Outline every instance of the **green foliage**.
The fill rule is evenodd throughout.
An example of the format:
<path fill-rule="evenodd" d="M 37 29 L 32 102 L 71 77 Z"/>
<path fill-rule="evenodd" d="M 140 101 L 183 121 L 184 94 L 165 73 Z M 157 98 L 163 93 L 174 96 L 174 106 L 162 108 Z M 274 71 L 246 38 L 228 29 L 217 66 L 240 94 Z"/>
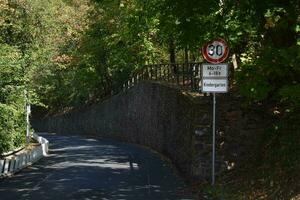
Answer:
<path fill-rule="evenodd" d="M 284 104 L 292 106 L 289 108 L 291 109 L 295 109 L 294 111 L 298 109 L 300 109 L 300 84 L 295 84 L 297 85 L 286 85 L 280 89 L 279 94 L 281 99 Z"/>
<path fill-rule="evenodd" d="M 202 190 L 201 194 L 207 198 L 205 199 L 218 200 L 220 199 L 225 200 L 231 200 L 233 199 L 232 195 L 237 193 L 237 191 L 233 192 L 234 191 L 228 191 L 230 190 L 220 185 L 217 185 L 217 184 L 213 186 L 208 184 L 205 185 L 203 185 L 201 189 Z"/>
<path fill-rule="evenodd" d="M 7 151 L 11 150 L 22 145 L 25 139 L 25 126 L 24 103 L 24 76 L 22 66 L 21 52 L 15 47 L 10 46 L 5 44 L 0 44 L 0 110 L 0 154 Z"/>
<path fill-rule="evenodd" d="M 272 89 L 272 85 L 269 84 L 266 79 L 264 75 L 258 72 L 260 70 L 254 65 L 245 65 L 241 71 L 237 71 L 236 75 L 238 83 L 242 86 L 240 89 L 241 94 L 246 97 L 250 100 L 255 101 L 259 101 L 264 100 L 267 96 L 268 92 Z"/>
<path fill-rule="evenodd" d="M 243 94 L 257 100 L 261 100 L 274 97 L 279 103 L 281 100 L 281 96 L 277 95 L 281 88 L 291 86 L 298 83 L 299 72 L 300 68 L 299 64 L 300 58 L 300 49 L 298 44 L 297 46 L 297 38 L 299 38 L 299 34 L 295 28 L 299 22 L 299 7 L 293 5 L 300 5 L 293 1 L 283 3 L 279 1 L 266 1 L 266 2 L 253 5 L 248 7 L 250 17 L 245 17 L 244 24 L 252 24 L 254 28 L 250 29 L 251 31 L 260 36 L 261 37 L 251 37 L 245 46 L 244 52 L 241 52 L 241 61 L 242 61 L 237 78 Z M 248 48 L 245 47 L 256 47 L 254 48 Z M 242 32 L 242 36 L 246 35 Z M 255 18 L 258 22 L 254 21 Z"/>
<path fill-rule="evenodd" d="M 82 72 L 73 65 L 71 67 L 70 63 L 75 63 L 73 55 L 76 51 L 78 47 L 82 33 L 86 29 L 87 23 L 86 14 L 89 9 L 88 1 L 83 0 L 77 1 L 65 1 L 61 0 L 49 1 L 45 1 L 41 4 L 39 0 L 33 0 L 27 5 L 30 7 L 29 14 L 31 19 L 28 23 L 34 36 L 34 40 L 31 47 L 27 52 L 29 57 L 28 62 L 29 67 L 28 75 L 30 82 L 28 86 L 30 89 L 30 98 L 32 103 L 48 107 L 49 109 L 60 108 L 68 106 L 75 101 L 74 95 L 83 96 L 87 90 L 78 91 L 76 87 L 85 85 L 84 81 L 90 79 L 84 74 L 81 75 L 87 78 L 84 80 L 74 80 L 74 75 Z M 84 101 L 87 97 L 84 95 Z"/>
<path fill-rule="evenodd" d="M 9 45 L 1 45 L 0 43 L 0 69 L 1 67 L 0 76 L 0 87 L 1 85 L 0 102 L 3 103 L 10 103 L 14 102 L 14 100 L 19 98 L 19 92 L 22 88 L 24 84 L 24 76 L 22 66 L 22 62 L 20 52 L 16 48 L 8 46 Z M 19 104 L 19 100 L 14 103 Z"/>
<path fill-rule="evenodd" d="M 24 96 L 24 90 L 28 81 L 26 74 L 26 50 L 32 41 L 31 35 L 26 26 L 25 25 L 27 18 L 25 11 L 24 2 L 12 1 L 0 1 L 0 77 L 0 150 L 0 154 L 6 151 L 12 150 L 17 147 L 19 147 L 25 143 L 25 131 Z"/>
<path fill-rule="evenodd" d="M 4 152 L 6 152 L 20 146 L 20 145 L 24 144 L 25 140 L 25 129 L 26 129 L 24 117 L 24 112 L 22 112 L 17 108 L 13 106 L 5 104 L 0 103 L 0 113 L 1 111 L 0 120 L 0 155 Z"/>

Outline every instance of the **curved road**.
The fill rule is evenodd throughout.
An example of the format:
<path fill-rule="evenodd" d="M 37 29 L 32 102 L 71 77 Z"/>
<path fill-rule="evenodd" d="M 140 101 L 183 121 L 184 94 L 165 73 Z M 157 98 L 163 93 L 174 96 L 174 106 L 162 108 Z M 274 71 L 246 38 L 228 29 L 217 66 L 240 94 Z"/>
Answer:
<path fill-rule="evenodd" d="M 29 199 L 36 200 L 58 199 L 73 200 L 151 200 L 190 200 L 194 199 L 191 195 L 184 192 L 185 184 L 174 172 L 168 164 L 160 159 L 158 155 L 147 150 L 136 146 L 117 142 L 109 140 L 100 140 L 75 136 L 66 136 L 46 134 L 40 134 L 49 140 L 50 144 L 50 153 L 48 157 L 25 169 L 11 178 L 0 180 L 0 200 L 25 200 Z"/>

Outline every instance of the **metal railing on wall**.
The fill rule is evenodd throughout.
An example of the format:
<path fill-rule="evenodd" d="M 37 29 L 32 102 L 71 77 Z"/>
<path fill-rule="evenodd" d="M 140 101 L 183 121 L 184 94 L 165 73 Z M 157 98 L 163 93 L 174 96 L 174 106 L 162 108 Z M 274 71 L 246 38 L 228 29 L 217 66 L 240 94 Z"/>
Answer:
<path fill-rule="evenodd" d="M 134 71 L 128 80 L 122 86 L 121 90 L 125 91 L 130 88 L 142 81 L 148 80 L 153 81 L 157 81 L 161 82 L 184 89 L 192 91 L 200 91 L 201 63 L 183 63 L 179 64 L 177 63 L 175 64 L 158 64 L 146 65 L 136 71 Z M 113 92 L 118 93 L 119 91 Z"/>

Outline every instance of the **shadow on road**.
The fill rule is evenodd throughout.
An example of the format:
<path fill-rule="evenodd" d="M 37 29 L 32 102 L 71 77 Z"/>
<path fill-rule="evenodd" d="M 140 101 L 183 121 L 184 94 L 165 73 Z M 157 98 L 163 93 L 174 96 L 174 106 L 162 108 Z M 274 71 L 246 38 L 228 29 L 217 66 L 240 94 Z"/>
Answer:
<path fill-rule="evenodd" d="M 42 135 L 50 141 L 50 153 L 48 157 L 41 160 L 38 163 L 23 170 L 12 178 L 0 180 L 0 194 L 1 200 L 32 199 L 59 199 L 74 200 L 81 199 L 88 200 L 99 199 L 103 200 L 114 199 L 119 200 L 124 199 L 128 200 L 151 199 L 159 200 L 164 199 L 176 200 L 177 199 L 194 199 L 191 195 L 184 192 L 185 184 L 174 172 L 170 166 L 159 158 L 159 156 L 145 149 L 135 146 L 107 140 L 100 140 L 84 138 L 77 136 L 63 136 L 52 134 L 44 134 Z"/>

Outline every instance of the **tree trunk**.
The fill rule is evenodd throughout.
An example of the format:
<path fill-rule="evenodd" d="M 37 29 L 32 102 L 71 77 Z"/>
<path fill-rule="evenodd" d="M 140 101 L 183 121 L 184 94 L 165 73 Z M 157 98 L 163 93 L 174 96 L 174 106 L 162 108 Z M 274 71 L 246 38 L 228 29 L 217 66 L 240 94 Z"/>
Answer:
<path fill-rule="evenodd" d="M 229 65 L 230 69 L 229 67 L 230 78 L 229 76 L 230 85 L 233 85 L 234 79 L 234 73 L 235 71 L 238 67 L 238 58 L 237 54 L 233 54 L 232 57 L 232 64 Z"/>

